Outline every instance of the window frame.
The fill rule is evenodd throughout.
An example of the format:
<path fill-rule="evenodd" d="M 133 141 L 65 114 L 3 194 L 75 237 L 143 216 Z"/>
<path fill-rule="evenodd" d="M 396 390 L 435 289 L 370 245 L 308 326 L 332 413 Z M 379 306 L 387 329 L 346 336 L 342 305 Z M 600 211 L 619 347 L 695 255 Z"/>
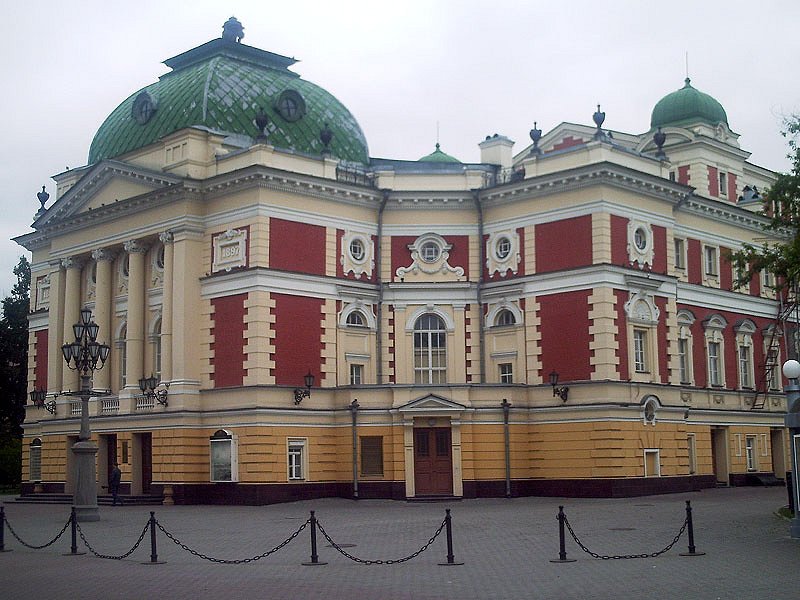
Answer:
<path fill-rule="evenodd" d="M 721 341 L 711 340 L 707 342 L 708 368 L 708 382 L 710 387 L 722 387 L 723 385 L 721 374 L 722 374 L 721 356 L 722 350 Z M 716 352 L 712 354 L 712 349 L 716 350 Z"/>
<path fill-rule="evenodd" d="M 717 246 L 704 244 L 703 247 L 703 260 L 704 266 L 703 270 L 706 277 L 709 278 L 719 278 L 719 250 Z"/>
<path fill-rule="evenodd" d="M 209 481 L 212 483 L 229 483 L 238 481 L 238 437 L 231 432 L 225 429 L 218 429 L 209 439 Z M 225 473 L 224 465 L 228 465 L 228 478 L 218 476 Z M 220 458 L 225 459 L 224 462 L 218 459 Z M 223 449 L 227 446 L 227 452 Z"/>
<path fill-rule="evenodd" d="M 697 474 L 697 463 L 696 440 L 696 433 L 687 433 L 687 447 L 689 463 L 689 474 L 693 475 Z"/>
<path fill-rule="evenodd" d="M 728 179 L 727 176 L 727 172 L 720 170 L 718 172 L 718 177 L 719 193 L 720 197 L 728 197 L 727 187 L 727 183 Z"/>
<path fill-rule="evenodd" d="M 745 436 L 745 451 L 746 467 L 748 472 L 753 472 L 758 471 L 758 436 L 749 434 Z"/>
<path fill-rule="evenodd" d="M 500 383 L 509 384 L 514 383 L 513 378 L 513 363 L 510 362 L 498 363 L 499 379 Z"/>
<path fill-rule="evenodd" d="M 287 463 L 287 480 L 290 482 L 299 482 L 308 481 L 308 438 L 294 437 L 286 437 Z"/>
<path fill-rule="evenodd" d="M 420 385 L 434 385 L 447 383 L 447 328 L 445 320 L 437 314 L 432 312 L 426 312 L 419 316 L 414 323 L 413 332 L 413 359 L 414 383 Z M 430 322 L 434 318 L 438 326 L 435 330 L 430 327 Z M 429 320 L 425 324 L 423 320 Z"/>
<path fill-rule="evenodd" d="M 364 365 L 360 363 L 349 363 L 349 385 L 354 386 L 363 385 L 363 381 Z"/>
<path fill-rule="evenodd" d="M 673 240 L 674 244 L 674 261 L 676 270 L 686 271 L 686 238 L 675 237 Z"/>
<path fill-rule="evenodd" d="M 42 478 L 42 439 L 38 437 L 32 440 L 29 447 L 29 480 L 32 482 L 41 482 Z M 0 524 L 1 527 L 4 524 Z"/>
<path fill-rule="evenodd" d="M 753 379 L 753 371 L 752 348 L 750 344 L 740 343 L 737 346 L 737 357 L 739 376 L 739 384 L 740 388 L 750 390 L 754 388 Z"/>
<path fill-rule="evenodd" d="M 643 450 L 644 466 L 643 464 L 644 477 L 661 477 L 660 449 L 652 448 L 645 448 Z M 655 473 L 648 473 L 648 456 L 652 456 L 650 455 L 655 456 Z"/>
<path fill-rule="evenodd" d="M 508 327 L 517 325 L 517 321 L 516 316 L 512 311 L 507 308 L 501 308 L 498 312 L 495 318 L 494 326 L 499 327 Z"/>
<path fill-rule="evenodd" d="M 364 477 L 383 477 L 385 468 L 384 461 L 383 440 L 383 436 L 359 436 L 360 465 L 359 468 L 360 475 Z M 376 445 L 372 448 L 365 448 L 365 442 Z M 375 467 L 368 469 L 366 467 Z M 372 458 L 374 455 L 374 463 Z"/>
<path fill-rule="evenodd" d="M 649 373 L 648 350 L 649 345 L 648 340 L 648 336 L 649 330 L 643 327 L 633 326 L 633 344 L 634 372 L 642 374 Z"/>
<path fill-rule="evenodd" d="M 369 327 L 365 316 L 361 310 L 355 309 L 348 313 L 345 320 L 345 325 L 348 327 L 364 328 Z M 355 321 L 359 321 L 357 323 L 351 321 Z"/>

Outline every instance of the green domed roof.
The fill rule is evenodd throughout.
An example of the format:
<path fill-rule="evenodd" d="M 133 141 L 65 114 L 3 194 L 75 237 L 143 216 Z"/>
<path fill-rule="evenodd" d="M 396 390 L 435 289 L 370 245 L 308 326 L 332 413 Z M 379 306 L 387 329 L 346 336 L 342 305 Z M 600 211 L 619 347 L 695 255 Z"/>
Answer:
<path fill-rule="evenodd" d="M 364 134 L 352 114 L 331 94 L 287 69 L 296 60 L 248 46 L 224 36 L 165 61 L 173 70 L 158 81 L 136 92 L 120 104 L 98 129 L 89 151 L 90 164 L 144 147 L 179 129 L 196 126 L 219 132 L 255 138 L 260 134 L 254 120 L 261 110 L 268 118 L 266 127 L 267 143 L 277 147 L 314 155 L 321 155 L 326 149 L 320 138 L 321 131 L 326 128 L 332 135 L 327 149 L 332 157 L 367 164 L 368 148 Z"/>
<path fill-rule="evenodd" d="M 436 143 L 434 152 L 428 155 L 421 157 L 417 162 L 431 162 L 450 163 L 454 163 L 461 164 L 461 161 L 452 156 L 447 154 L 440 150 L 440 144 Z"/>
<path fill-rule="evenodd" d="M 653 109 L 651 117 L 651 128 L 662 127 L 669 125 L 687 124 L 691 122 L 701 121 L 715 126 L 721 123 L 728 124 L 726 112 L 720 103 L 711 96 L 700 91 L 691 86 L 690 79 L 687 77 L 683 88 L 669 94 L 660 100 Z"/>

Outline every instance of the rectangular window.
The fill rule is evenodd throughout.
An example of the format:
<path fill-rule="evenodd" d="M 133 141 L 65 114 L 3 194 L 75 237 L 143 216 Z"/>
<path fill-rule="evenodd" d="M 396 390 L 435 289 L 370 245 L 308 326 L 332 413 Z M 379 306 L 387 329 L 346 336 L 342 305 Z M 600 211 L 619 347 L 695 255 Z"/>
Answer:
<path fill-rule="evenodd" d="M 364 436 L 360 438 L 361 442 L 360 446 L 361 454 L 361 474 L 365 476 L 381 476 L 384 474 L 383 459 L 383 436 Z"/>
<path fill-rule="evenodd" d="M 721 197 L 727 197 L 727 174 L 724 172 L 719 172 L 719 192 Z"/>
<path fill-rule="evenodd" d="M 772 291 L 775 287 L 775 280 L 774 276 L 771 272 L 767 270 L 763 270 L 762 273 L 763 286 L 766 291 Z"/>
<path fill-rule="evenodd" d="M 686 257 L 685 253 L 686 251 L 685 240 L 681 238 L 674 238 L 675 261 L 675 265 L 676 269 L 684 270 L 686 267 Z"/>
<path fill-rule="evenodd" d="M 669 172 L 669 180 L 673 182 L 676 181 L 676 174 L 674 170 Z"/>
<path fill-rule="evenodd" d="M 233 435 L 224 430 L 219 430 L 210 438 L 210 480 L 213 482 L 231 482 L 238 481 L 237 452 L 236 441 Z"/>
<path fill-rule="evenodd" d="M 30 460 L 30 481 L 38 482 L 42 480 L 41 459 L 41 443 L 38 439 L 33 441 L 30 446 L 30 452 L 29 456 Z M 0 524 L 0 526 L 4 526 L 4 524 Z"/>
<path fill-rule="evenodd" d="M 684 338 L 678 338 L 679 375 L 681 383 L 690 383 L 689 370 L 688 339 Z"/>
<path fill-rule="evenodd" d="M 705 271 L 706 275 L 717 277 L 718 275 L 718 261 L 717 248 L 713 246 L 705 246 L 704 249 Z"/>
<path fill-rule="evenodd" d="M 513 383 L 513 363 L 499 363 L 500 383 Z"/>
<path fill-rule="evenodd" d="M 756 471 L 758 467 L 757 460 L 757 438 L 754 436 L 746 436 L 746 458 L 748 471 Z"/>
<path fill-rule="evenodd" d="M 738 354 L 739 358 L 739 366 L 740 386 L 743 388 L 752 388 L 751 373 L 751 356 L 750 347 L 745 345 L 740 345 Z"/>
<path fill-rule="evenodd" d="M 644 373 L 648 372 L 647 357 L 647 331 L 642 329 L 633 329 L 634 353 L 634 368 L 637 373 Z"/>
<path fill-rule="evenodd" d="M 306 460 L 307 462 L 306 446 L 307 440 L 304 438 L 289 438 L 287 441 L 288 455 L 288 480 L 304 480 L 306 477 Z"/>
<path fill-rule="evenodd" d="M 697 470 L 696 443 L 696 434 L 692 433 L 687 434 L 688 449 L 689 467 L 689 474 L 696 474 Z"/>
<path fill-rule="evenodd" d="M 709 380 L 709 384 L 712 386 L 721 386 L 720 355 L 720 342 L 708 342 L 708 358 Z"/>
<path fill-rule="evenodd" d="M 350 364 L 350 385 L 354 386 L 357 385 L 361 385 L 363 382 L 363 365 L 359 364 Z"/>
<path fill-rule="evenodd" d="M 644 466 L 645 468 L 644 477 L 656 477 L 660 476 L 660 451 L 657 449 L 644 449 Z"/>
<path fill-rule="evenodd" d="M 128 440 L 123 440 L 121 450 L 121 464 L 129 464 L 129 447 Z"/>

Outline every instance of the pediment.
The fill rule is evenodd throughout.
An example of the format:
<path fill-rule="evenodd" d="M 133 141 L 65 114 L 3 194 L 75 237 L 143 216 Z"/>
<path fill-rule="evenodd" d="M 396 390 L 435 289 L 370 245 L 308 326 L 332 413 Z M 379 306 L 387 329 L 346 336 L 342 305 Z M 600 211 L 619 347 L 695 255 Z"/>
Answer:
<path fill-rule="evenodd" d="M 54 202 L 34 223 L 33 227 L 38 229 L 56 222 L 67 220 L 80 214 L 112 205 L 116 202 L 143 195 L 181 183 L 182 178 L 115 161 L 104 161 L 89 168 L 83 176 Z"/>
<path fill-rule="evenodd" d="M 429 394 L 425 396 L 414 400 L 398 408 L 399 412 L 404 413 L 440 413 L 445 412 L 450 413 L 459 412 L 463 412 L 467 407 L 463 405 L 433 394 Z"/>

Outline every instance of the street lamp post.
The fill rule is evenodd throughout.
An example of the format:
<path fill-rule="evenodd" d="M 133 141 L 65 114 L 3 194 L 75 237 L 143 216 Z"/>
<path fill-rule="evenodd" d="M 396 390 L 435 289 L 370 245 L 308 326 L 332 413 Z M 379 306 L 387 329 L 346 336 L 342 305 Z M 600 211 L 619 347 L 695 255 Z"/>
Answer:
<path fill-rule="evenodd" d="M 800 538 L 800 483 L 798 476 L 798 468 L 800 460 L 800 384 L 798 380 L 800 376 L 800 363 L 795 360 L 787 360 L 783 366 L 783 373 L 790 382 L 785 388 L 787 400 L 787 413 L 785 417 L 785 425 L 790 431 L 790 446 L 792 470 L 792 487 L 790 491 L 794 502 L 794 517 L 790 525 L 790 537 L 795 538 Z"/>
<path fill-rule="evenodd" d="M 91 440 L 88 405 L 89 399 L 92 394 L 92 378 L 94 370 L 102 368 L 109 355 L 110 346 L 97 342 L 99 327 L 92 319 L 91 309 L 81 309 L 79 321 L 72 326 L 76 341 L 62 345 L 62 353 L 69 369 L 78 371 L 80 376 L 80 391 L 76 395 L 81 398 L 81 425 L 78 441 L 71 447 L 74 457 L 76 480 L 73 500 L 77 519 L 81 521 L 99 521 L 96 481 L 96 457 L 99 447 Z"/>

